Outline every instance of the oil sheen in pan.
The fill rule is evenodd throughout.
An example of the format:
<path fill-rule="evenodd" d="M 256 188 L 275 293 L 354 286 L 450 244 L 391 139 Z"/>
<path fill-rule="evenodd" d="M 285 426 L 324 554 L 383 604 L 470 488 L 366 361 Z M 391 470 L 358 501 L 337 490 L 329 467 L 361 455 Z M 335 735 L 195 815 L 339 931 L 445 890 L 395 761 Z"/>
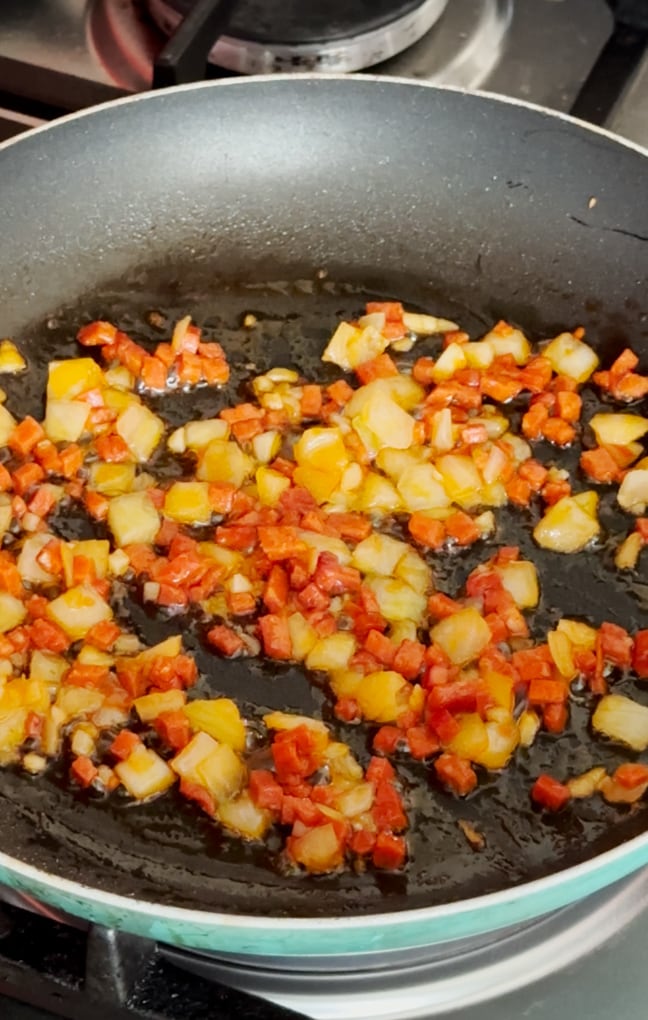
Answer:
<path fill-rule="evenodd" d="M 574 803 L 566 813 L 541 817 L 530 804 L 529 789 L 534 777 L 544 769 L 558 776 L 581 773 L 596 763 L 613 767 L 628 757 L 621 749 L 593 742 L 588 726 L 590 711 L 585 697 L 573 704 L 569 730 L 557 737 L 545 734 L 504 773 L 485 776 L 473 796 L 462 802 L 440 791 L 425 764 L 399 759 L 399 772 L 410 790 L 410 860 L 403 874 L 370 873 L 321 876 L 283 875 L 275 866 L 277 845 L 245 844 L 222 833 L 208 818 L 173 792 L 142 806 L 112 796 L 107 802 L 71 789 L 63 763 L 38 781 L 7 769 L 0 772 L 4 843 L 18 857 L 38 867 L 110 891 L 180 906 L 271 915 L 324 915 L 406 909 L 457 900 L 501 889 L 576 863 L 636 835 L 645 828 L 645 810 L 616 809 L 597 798 Z M 221 391 L 204 390 L 159 398 L 151 403 L 171 426 L 194 417 L 208 416 L 244 394 L 246 377 L 279 364 L 298 368 L 306 377 L 323 381 L 334 379 L 337 371 L 319 358 L 338 318 L 356 316 L 367 299 L 382 296 L 322 280 L 260 286 L 214 285 L 209 291 L 181 292 L 146 281 L 137 287 L 107 289 L 53 315 L 17 341 L 30 361 L 30 374 L 7 385 L 9 405 L 40 417 L 48 361 L 79 354 L 74 338 L 79 323 L 98 317 L 111 319 L 141 342 L 158 342 L 165 323 L 149 312 L 160 309 L 168 324 L 188 313 L 202 326 L 207 338 L 222 342 L 233 370 L 231 382 Z M 236 698 L 248 717 L 273 707 L 321 715 L 365 762 L 370 752 L 370 730 L 334 721 L 328 699 L 301 668 L 251 660 L 224 661 L 205 651 L 195 619 L 162 619 L 128 598 L 120 610 L 148 643 L 182 630 L 187 647 L 194 651 L 208 691 Z M 497 510 L 498 530 L 494 544 L 517 544 L 538 566 L 543 597 L 531 623 L 540 635 L 562 615 L 619 623 L 631 630 L 638 629 L 647 594 L 615 573 L 610 548 L 563 558 L 538 550 L 531 538 L 532 519 L 517 511 Z M 490 543 L 449 556 L 429 558 L 438 588 L 451 594 L 459 589 L 468 573 L 491 553 Z M 425 310 L 452 316 L 475 336 L 490 324 L 478 315 L 439 299 L 433 307 L 428 296 Z M 485 849 L 475 854 L 458 827 L 458 820 L 468 821 L 486 837 Z M 78 515 L 59 522 L 68 535 L 93 534 L 95 527 Z M 611 499 L 602 498 L 602 527 L 611 533 L 622 528 Z M 624 678 L 615 687 L 648 704 L 648 693 Z M 258 318 L 253 329 L 240 327 L 245 312 Z M 417 296 L 401 291 L 390 295 L 415 305 Z M 595 408 L 595 394 L 586 391 L 588 410 Z M 432 351 L 429 341 L 417 346 L 417 354 Z M 556 451 L 537 449 L 539 458 L 549 459 Z"/>

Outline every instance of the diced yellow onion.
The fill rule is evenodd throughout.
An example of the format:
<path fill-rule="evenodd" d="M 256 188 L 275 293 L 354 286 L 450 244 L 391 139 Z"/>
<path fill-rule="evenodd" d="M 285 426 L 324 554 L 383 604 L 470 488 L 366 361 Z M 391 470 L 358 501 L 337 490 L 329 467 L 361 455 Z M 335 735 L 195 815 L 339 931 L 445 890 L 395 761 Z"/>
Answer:
<path fill-rule="evenodd" d="M 623 695 L 617 695 L 613 694 L 602 697 L 592 717 L 592 724 L 595 731 L 608 737 L 613 741 L 625 744 L 637 751 L 642 751 L 648 748 L 648 708 Z"/>
<path fill-rule="evenodd" d="M 601 445 L 615 445 L 626 446 L 641 438 L 648 432 L 648 419 L 641 416 L 627 413 L 599 413 L 594 416 L 589 423 L 595 435 L 597 443 Z"/>
<path fill-rule="evenodd" d="M 600 532 L 599 522 L 581 507 L 574 497 L 565 496 L 550 507 L 535 528 L 533 534 L 538 545 L 556 552 L 573 553 L 585 548 Z"/>

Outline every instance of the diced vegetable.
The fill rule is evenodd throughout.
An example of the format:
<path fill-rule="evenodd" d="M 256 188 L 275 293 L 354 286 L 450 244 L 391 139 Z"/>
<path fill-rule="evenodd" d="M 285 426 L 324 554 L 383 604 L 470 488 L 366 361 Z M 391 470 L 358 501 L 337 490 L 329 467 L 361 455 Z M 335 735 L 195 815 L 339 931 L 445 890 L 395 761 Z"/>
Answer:
<path fill-rule="evenodd" d="M 5 447 L 16 426 L 16 421 L 9 411 L 4 405 L 0 403 L 0 448 Z"/>
<path fill-rule="evenodd" d="M 85 636 L 92 627 L 104 620 L 111 620 L 113 615 L 110 607 L 90 585 L 83 585 L 70 588 L 57 598 L 50 602 L 47 608 L 47 615 L 54 622 L 74 641 Z"/>
<path fill-rule="evenodd" d="M 469 607 L 458 611 L 435 625 L 430 632 L 431 640 L 444 651 L 452 663 L 460 665 L 472 662 L 491 641 L 491 633 L 488 625 L 477 610 Z"/>
<path fill-rule="evenodd" d="M 0 633 L 4 633 L 11 630 L 21 624 L 27 615 L 27 611 L 22 601 L 9 593 L 0 591 Z"/>
<path fill-rule="evenodd" d="M 648 420 L 639 415 L 620 413 L 608 414 L 600 413 L 593 416 L 589 423 L 595 435 L 597 443 L 601 445 L 614 445 L 625 446 L 639 439 L 648 432 Z"/>
<path fill-rule="evenodd" d="M 213 511 L 210 500 L 208 482 L 174 482 L 166 493 L 164 505 L 164 514 L 179 523 L 190 524 L 207 524 L 211 518 Z"/>
<path fill-rule="evenodd" d="M 592 723 L 594 730 L 616 742 L 622 743 L 637 751 L 642 751 L 648 748 L 648 708 L 623 695 L 613 695 L 602 697 L 592 717 Z"/>
<path fill-rule="evenodd" d="M 556 373 L 566 376 L 580 383 L 585 382 L 598 367 L 599 361 L 598 357 L 589 346 L 569 333 L 562 333 L 553 340 L 544 349 L 542 354 L 551 364 Z"/>
<path fill-rule="evenodd" d="M 346 867 L 401 868 L 407 857 L 405 804 L 390 756 L 397 753 L 428 764 L 442 796 L 476 796 L 483 770 L 503 770 L 543 732 L 567 732 L 575 700 L 593 704 L 593 737 L 648 750 L 648 708 L 624 695 L 606 693 L 622 670 L 639 682 L 648 679 L 648 629 L 634 634 L 609 621 L 561 620 L 545 635 L 526 614 L 539 606 L 537 567 L 510 545 L 486 550 L 460 591 L 435 591 L 464 573 L 465 549 L 497 537 L 510 514 L 534 515 L 537 544 L 570 555 L 587 548 L 600 533 L 597 490 L 582 491 L 558 459 L 561 449 L 581 444 L 582 384 L 589 381 L 624 406 L 648 394 L 648 380 L 628 347 L 603 371 L 581 328 L 558 336 L 535 352 L 523 332 L 502 320 L 475 342 L 453 322 L 406 311 L 398 301 L 377 301 L 335 331 L 323 359 L 355 373 L 355 380 L 309 381 L 292 368 L 274 367 L 252 379 L 248 396 L 232 406 L 214 403 L 218 417 L 179 422 L 158 458 L 166 424 L 148 405 L 170 390 L 222 384 L 230 377 L 224 351 L 186 315 L 154 349 L 141 346 L 108 321 L 87 323 L 77 338 L 94 356 L 50 364 L 44 422 L 14 418 L 0 401 L 0 765 L 16 764 L 35 777 L 69 749 L 71 782 L 109 797 L 115 789 L 139 801 L 163 793 L 179 779 L 178 794 L 239 839 L 262 839 L 270 829 L 286 866 L 323 874 Z M 234 700 L 197 688 L 198 668 L 177 634 L 145 649 L 124 615 L 124 593 L 141 601 L 150 615 L 159 607 L 198 620 L 206 654 L 215 654 L 212 682 L 236 669 L 231 660 L 262 656 L 289 670 L 298 662 L 334 695 L 332 712 L 343 724 L 374 724 L 369 740 L 376 753 L 366 770 L 321 720 L 277 711 L 248 721 Z M 641 515 L 648 504 L 648 457 L 642 457 L 648 418 L 611 409 L 586 422 L 579 468 L 594 484 L 617 486 L 620 508 Z M 628 761 L 608 775 L 600 765 L 565 780 L 543 773 L 529 791 L 535 804 L 548 811 L 566 810 L 570 800 L 599 794 L 610 804 L 634 804 L 648 792 L 648 765 Z M 615 551 L 616 569 L 635 569 L 648 538 L 648 521 L 640 517 Z M 421 335 L 444 334 L 431 352 L 404 366 L 399 359 Z M 61 522 L 79 507 L 95 533 L 71 541 Z M 547 466 L 530 445 L 543 440 L 554 444 L 554 464 Z M 465 822 L 466 837 L 479 847 L 482 835 Z M 263 322 L 249 312 L 244 326 L 259 329 Z M 164 328 L 164 317 L 150 313 L 155 328 Z M 15 349 L 0 348 L 17 365 Z"/>
<path fill-rule="evenodd" d="M 49 363 L 47 390 L 47 400 L 71 400 L 80 395 L 96 388 L 101 388 L 103 384 L 103 376 L 100 366 L 91 358 L 79 358 Z"/>
<path fill-rule="evenodd" d="M 25 370 L 27 366 L 25 360 L 14 343 L 11 340 L 5 339 L 0 342 L 0 373 L 5 374 L 16 374 Z"/>
<path fill-rule="evenodd" d="M 228 745 L 238 752 L 243 751 L 245 747 L 246 737 L 245 727 L 238 708 L 232 700 L 224 698 L 219 698 L 212 700 L 194 700 L 185 706 L 184 711 L 193 729 L 208 734 L 216 740 Z"/>
<path fill-rule="evenodd" d="M 126 760 L 117 764 L 113 769 L 130 794 L 139 801 L 164 792 L 176 781 L 173 772 L 159 755 L 151 749 L 139 744 Z"/>
<path fill-rule="evenodd" d="M 76 442 L 84 432 L 90 413 L 90 405 L 80 400 L 60 399 L 48 399 L 44 424 L 45 433 L 52 442 Z"/>
<path fill-rule="evenodd" d="M 601 531 L 596 516 L 582 508 L 575 497 L 565 496 L 548 509 L 541 521 L 536 525 L 533 534 L 538 545 L 556 552 L 573 553 L 585 548 Z"/>
<path fill-rule="evenodd" d="M 504 587 L 512 596 L 519 609 L 532 609 L 538 604 L 539 596 L 539 590 L 536 567 L 532 562 L 520 560 L 497 567 L 497 572 L 501 578 Z"/>
<path fill-rule="evenodd" d="M 116 544 L 121 547 L 138 543 L 145 544 L 153 542 L 160 525 L 160 518 L 157 510 L 146 492 L 136 492 L 122 495 L 111 499 L 108 511 L 108 523 Z"/>
<path fill-rule="evenodd" d="M 644 514 L 648 505 L 648 468 L 628 470 L 619 488 L 617 496 L 620 507 L 634 514 Z"/>
<path fill-rule="evenodd" d="M 252 474 L 254 466 L 252 459 L 245 454 L 236 443 L 225 440 L 216 439 L 211 441 L 201 452 L 196 473 L 197 478 L 202 481 L 213 482 L 225 482 L 230 483 L 237 487 L 241 486 L 248 476 Z"/>

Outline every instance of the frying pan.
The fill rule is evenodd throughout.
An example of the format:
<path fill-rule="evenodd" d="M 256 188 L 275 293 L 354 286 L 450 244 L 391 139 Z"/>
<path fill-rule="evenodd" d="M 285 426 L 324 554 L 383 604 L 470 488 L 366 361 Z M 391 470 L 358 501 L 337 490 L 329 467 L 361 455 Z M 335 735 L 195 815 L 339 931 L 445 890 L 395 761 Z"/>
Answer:
<path fill-rule="evenodd" d="M 224 344 L 235 371 L 228 391 L 162 400 L 162 413 L 170 420 L 213 413 L 234 397 L 251 362 L 262 370 L 280 362 L 326 379 L 318 356 L 339 315 L 355 316 L 369 296 L 397 297 L 413 307 L 455 318 L 474 335 L 502 316 L 521 324 L 536 339 L 579 324 L 606 360 L 627 343 L 648 356 L 648 165 L 645 152 L 597 129 L 526 104 L 394 80 L 289 76 L 188 86 L 105 105 L 29 134 L 0 148 L 0 306 L 2 334 L 14 337 L 30 360 L 30 376 L 8 384 L 9 408 L 38 415 L 47 361 L 74 353 L 76 327 L 95 316 L 111 319 L 143 341 L 155 339 L 146 314 L 158 309 L 170 320 L 187 312 Z M 545 734 L 512 771 L 485 777 L 475 795 L 461 803 L 436 788 L 426 765 L 400 764 L 412 792 L 411 858 L 405 873 L 307 877 L 278 873 L 269 847 L 243 846 L 172 795 L 138 807 L 103 803 L 68 790 L 63 771 L 35 780 L 4 770 L 0 773 L 0 881 L 70 913 L 172 943 L 223 952 L 299 957 L 385 952 L 467 936 L 530 919 L 605 886 L 648 862 L 646 810 L 617 810 L 596 798 L 549 819 L 533 810 L 527 794 L 533 777 L 544 769 L 560 776 L 585 770 L 594 760 L 611 766 L 628 757 L 621 749 L 593 744 L 587 732 L 590 705 L 574 704 L 570 731 L 557 738 Z M 610 549 L 568 558 L 538 552 L 517 515 L 501 512 L 498 541 L 514 539 L 538 563 L 543 593 L 535 624 L 541 632 L 564 615 L 619 622 L 633 631 L 645 621 L 648 587 L 615 574 Z M 131 602 L 132 623 L 149 641 L 182 629 L 205 674 L 207 690 L 236 697 L 249 712 L 276 706 L 333 717 L 326 696 L 297 668 L 224 661 L 205 652 L 191 620 L 160 622 Z M 441 589 L 452 591 L 488 550 L 431 562 Z M 469 820 L 486 835 L 486 850 L 473 853 L 458 828 L 459 819 Z M 367 761 L 369 733 L 337 724 L 339 733 Z M 623 524 L 604 498 L 602 521 L 611 534 Z M 83 534 L 84 521 L 69 517 L 58 522 L 63 534 Z M 254 331 L 240 331 L 241 316 L 251 310 L 260 320 Z M 646 694 L 622 679 L 619 686 L 646 703 Z"/>

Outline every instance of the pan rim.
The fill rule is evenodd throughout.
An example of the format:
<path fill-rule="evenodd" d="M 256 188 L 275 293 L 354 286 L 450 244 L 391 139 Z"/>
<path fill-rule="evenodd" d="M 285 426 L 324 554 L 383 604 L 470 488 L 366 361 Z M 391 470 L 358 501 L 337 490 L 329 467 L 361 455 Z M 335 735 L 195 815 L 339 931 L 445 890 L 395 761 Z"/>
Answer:
<path fill-rule="evenodd" d="M 165 921 L 182 925 L 199 925 L 203 930 L 238 929 L 242 932 L 271 934 L 340 932 L 341 923 L 347 931 L 361 933 L 377 926 L 393 932 L 410 925 L 460 918 L 505 908 L 524 898 L 537 902 L 557 893 L 556 903 L 560 906 L 587 893 L 559 896 L 570 886 L 593 880 L 616 868 L 617 878 L 638 870 L 648 862 L 648 835 L 647 831 L 580 864 L 563 868 L 545 877 L 460 901 L 389 912 L 374 912 L 353 916 L 343 915 L 287 917 L 234 913 L 169 906 L 151 901 L 113 893 L 42 870 L 0 851 L 0 868 L 8 875 L 8 885 L 37 887 L 45 897 L 49 892 L 56 900 L 61 894 L 87 907 L 98 905 L 122 916 L 131 914 L 154 923 L 163 914 Z M 43 133 L 89 117 L 146 100 L 163 100 L 167 94 L 198 92 L 210 89 L 293 82 L 347 82 L 352 89 L 356 80 L 361 84 L 426 89 L 436 93 L 475 97 L 492 103 L 521 108 L 578 128 L 647 158 L 648 148 L 599 126 L 541 105 L 487 91 L 440 85 L 405 78 L 362 74 L 322 74 L 302 73 L 254 76 L 193 83 L 115 99 L 72 113 L 0 143 L 0 153 Z M 589 892 L 608 883 L 603 880 L 588 887 Z M 537 916 L 546 911 L 534 910 L 529 916 Z"/>
<path fill-rule="evenodd" d="M 65 115 L 0 142 L 0 153 L 38 135 L 105 111 L 145 101 L 154 101 L 167 95 L 218 88 L 235 88 L 247 85 L 257 85 L 275 83 L 327 81 L 373 83 L 381 85 L 398 86 L 483 99 L 507 106 L 519 107 L 580 128 L 620 145 L 643 156 L 648 158 L 648 147 L 620 135 L 603 127 L 540 104 L 486 90 L 439 84 L 399 76 L 377 75 L 358 73 L 324 73 L 300 72 L 245 76 L 196 82 L 160 89 L 141 92 L 100 103 Z"/>
<path fill-rule="evenodd" d="M 374 912 L 353 916 L 339 914 L 322 917 L 314 916 L 285 917 L 274 915 L 269 916 L 194 909 L 163 904 L 109 892 L 44 871 L 0 851 L 0 868 L 56 893 L 61 892 L 78 899 L 80 894 L 85 903 L 98 903 L 111 911 L 134 912 L 153 921 L 163 912 L 166 921 L 198 925 L 212 929 L 227 927 L 277 933 L 277 928 L 288 932 L 339 931 L 342 923 L 345 929 L 361 930 L 378 925 L 385 929 L 398 929 L 407 924 L 459 917 L 509 906 L 523 895 L 532 900 L 559 891 L 562 887 L 607 871 L 642 849 L 648 850 L 648 831 L 579 864 L 570 866 L 538 879 L 514 885 L 502 890 L 454 902 L 389 912 Z M 644 865 L 635 864 L 620 872 L 617 879 L 639 870 Z M 559 903 L 564 904 L 583 897 L 575 896 Z M 539 916 L 547 911 L 537 911 L 532 916 Z"/>

